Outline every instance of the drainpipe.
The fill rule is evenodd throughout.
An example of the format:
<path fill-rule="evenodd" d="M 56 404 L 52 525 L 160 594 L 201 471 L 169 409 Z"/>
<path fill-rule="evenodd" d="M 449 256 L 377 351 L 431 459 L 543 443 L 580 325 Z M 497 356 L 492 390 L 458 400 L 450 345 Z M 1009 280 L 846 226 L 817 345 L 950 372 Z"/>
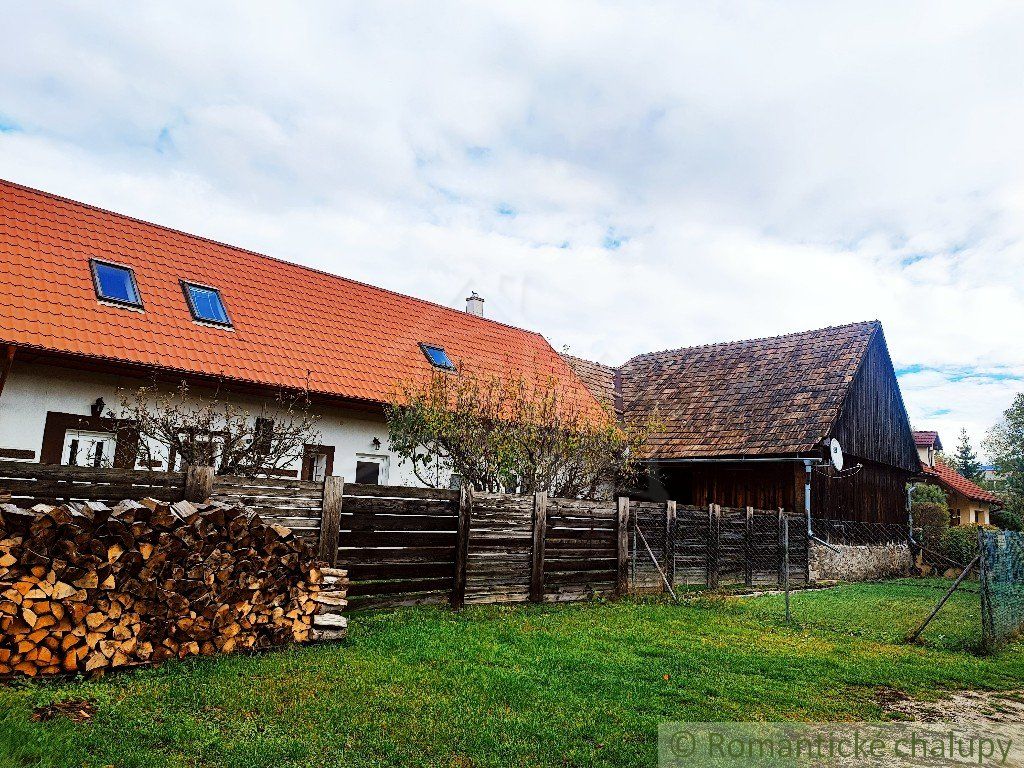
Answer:
<path fill-rule="evenodd" d="M 913 482 L 909 484 L 906 504 L 908 519 L 908 540 L 914 545 L 920 547 L 921 545 L 914 537 L 914 525 L 912 509 L 914 491 L 916 490 L 917 484 Z"/>
<path fill-rule="evenodd" d="M 812 472 L 812 460 L 804 459 L 805 477 L 805 486 L 804 503 L 807 526 L 808 536 L 813 538 L 813 533 L 811 519 L 811 494 Z"/>
<path fill-rule="evenodd" d="M 816 463 L 824 463 L 820 460 L 810 459 L 804 459 L 805 475 L 805 512 L 807 524 L 808 541 L 815 541 L 833 551 L 840 552 L 838 548 L 826 541 L 816 536 L 813 531 L 811 513 L 811 489 L 813 465 Z"/>
<path fill-rule="evenodd" d="M 12 367 L 15 354 L 16 347 L 12 345 L 5 345 L 3 348 L 3 355 L 0 359 L 0 396 L 2 393 Z"/>

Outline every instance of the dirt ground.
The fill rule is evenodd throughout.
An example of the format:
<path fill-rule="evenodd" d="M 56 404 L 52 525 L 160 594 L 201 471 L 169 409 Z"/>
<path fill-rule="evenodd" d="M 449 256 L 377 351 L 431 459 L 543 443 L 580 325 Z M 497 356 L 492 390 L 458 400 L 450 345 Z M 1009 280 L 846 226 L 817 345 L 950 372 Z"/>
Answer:
<path fill-rule="evenodd" d="M 878 691 L 879 702 L 887 712 L 920 722 L 949 722 L 961 725 L 978 725 L 984 723 L 1019 725 L 1024 722 L 1024 690 L 1001 692 L 962 691 L 935 701 L 924 701 L 913 699 L 894 689 L 883 688 Z"/>

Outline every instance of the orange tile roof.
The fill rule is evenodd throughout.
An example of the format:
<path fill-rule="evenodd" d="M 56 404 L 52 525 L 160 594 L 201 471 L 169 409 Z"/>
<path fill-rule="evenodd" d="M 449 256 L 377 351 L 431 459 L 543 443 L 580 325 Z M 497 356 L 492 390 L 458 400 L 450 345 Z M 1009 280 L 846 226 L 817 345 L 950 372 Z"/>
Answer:
<path fill-rule="evenodd" d="M 980 487 L 954 470 L 940 460 L 936 460 L 934 468 L 922 464 L 922 469 L 924 474 L 937 480 L 940 485 L 958 492 L 970 499 L 993 504 L 1001 504 L 1001 500 L 990 492 Z"/>
<path fill-rule="evenodd" d="M 452 360 L 485 375 L 521 374 L 557 378 L 574 401 L 596 409 L 596 401 L 569 367 L 541 335 L 442 306 L 82 204 L 0 180 L 0 343 L 185 373 L 217 377 L 276 387 L 299 388 L 351 400 L 387 402 L 399 381 L 427 374 L 432 370 L 418 343 L 444 346 Z M 143 312 L 102 304 L 95 295 L 89 259 L 113 261 L 133 268 L 144 305 Z M 193 281 L 218 288 L 234 325 L 231 330 L 193 322 L 179 280 Z"/>

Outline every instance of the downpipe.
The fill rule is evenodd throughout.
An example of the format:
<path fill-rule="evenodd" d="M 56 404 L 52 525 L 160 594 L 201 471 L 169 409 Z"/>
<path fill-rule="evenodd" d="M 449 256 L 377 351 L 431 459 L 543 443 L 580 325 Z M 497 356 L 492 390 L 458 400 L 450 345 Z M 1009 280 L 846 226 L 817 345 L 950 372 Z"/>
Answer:
<path fill-rule="evenodd" d="M 837 553 L 842 551 L 835 546 L 815 535 L 812 524 L 811 509 L 811 488 L 813 465 L 824 463 L 819 459 L 804 459 L 805 475 L 805 510 L 808 540 L 816 542 Z"/>

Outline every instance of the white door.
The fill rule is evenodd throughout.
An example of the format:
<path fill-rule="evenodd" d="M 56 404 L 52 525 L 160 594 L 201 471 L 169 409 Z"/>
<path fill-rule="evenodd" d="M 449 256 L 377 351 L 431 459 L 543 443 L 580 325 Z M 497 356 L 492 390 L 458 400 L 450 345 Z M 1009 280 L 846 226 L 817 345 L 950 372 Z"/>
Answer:
<path fill-rule="evenodd" d="M 323 481 L 326 475 L 327 459 L 327 455 L 323 453 L 313 456 L 312 473 L 311 480 L 318 482 Z"/>
<path fill-rule="evenodd" d="M 67 465 L 97 467 L 109 467 L 113 465 L 114 456 L 116 445 L 116 436 L 110 433 L 75 430 L 68 430 L 65 436 L 62 457 L 62 464 Z"/>

